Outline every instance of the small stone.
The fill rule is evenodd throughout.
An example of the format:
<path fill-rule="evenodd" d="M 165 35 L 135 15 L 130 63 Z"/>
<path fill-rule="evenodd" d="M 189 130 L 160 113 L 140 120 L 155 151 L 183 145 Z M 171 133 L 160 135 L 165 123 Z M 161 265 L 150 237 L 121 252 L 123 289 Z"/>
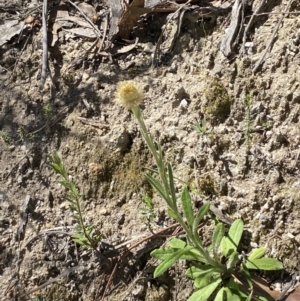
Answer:
<path fill-rule="evenodd" d="M 0 191 L 0 202 L 3 202 L 4 201 L 6 197 L 4 193 Z"/>
<path fill-rule="evenodd" d="M 246 42 L 245 45 L 245 47 L 249 48 L 254 46 L 254 43 L 252 42 Z"/>
<path fill-rule="evenodd" d="M 20 186 L 23 182 L 23 176 L 21 175 L 19 175 L 17 179 L 17 182 Z"/>
<path fill-rule="evenodd" d="M 171 73 L 176 73 L 177 71 L 177 67 L 176 62 L 173 62 L 171 66 L 169 67 L 168 71 Z"/>
<path fill-rule="evenodd" d="M 90 77 L 91 76 L 87 73 L 85 71 L 82 75 L 82 79 L 83 81 L 87 81 Z"/>
<path fill-rule="evenodd" d="M 67 203 L 65 202 L 64 202 L 59 205 L 60 209 L 65 209 L 65 210 L 69 207 Z"/>
<path fill-rule="evenodd" d="M 132 295 L 136 297 L 142 297 L 144 294 L 145 290 L 145 286 L 139 284 L 135 287 L 136 288 L 132 290 Z"/>
<path fill-rule="evenodd" d="M 99 214 L 102 215 L 110 215 L 110 213 L 108 209 L 107 208 L 103 208 L 99 210 Z"/>
<path fill-rule="evenodd" d="M 299 188 L 300 190 L 300 181 L 298 181 L 294 183 L 294 187 Z"/>
<path fill-rule="evenodd" d="M 181 103 L 180 101 L 180 106 L 184 108 L 186 108 L 188 105 L 188 103 L 186 99 L 182 99 Z"/>

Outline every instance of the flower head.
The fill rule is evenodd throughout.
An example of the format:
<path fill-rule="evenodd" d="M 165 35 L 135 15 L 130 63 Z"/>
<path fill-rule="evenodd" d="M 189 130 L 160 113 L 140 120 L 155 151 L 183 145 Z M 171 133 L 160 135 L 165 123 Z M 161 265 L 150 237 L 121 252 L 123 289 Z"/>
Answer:
<path fill-rule="evenodd" d="M 139 84 L 133 81 L 124 81 L 119 84 L 118 87 L 116 94 L 117 102 L 121 105 L 125 107 L 127 109 L 132 109 L 137 106 L 142 102 L 144 95 L 142 89 Z"/>

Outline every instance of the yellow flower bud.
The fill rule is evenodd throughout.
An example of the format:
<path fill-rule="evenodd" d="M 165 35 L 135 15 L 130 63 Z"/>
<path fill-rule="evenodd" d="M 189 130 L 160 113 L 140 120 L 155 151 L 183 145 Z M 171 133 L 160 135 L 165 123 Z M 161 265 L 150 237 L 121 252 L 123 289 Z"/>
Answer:
<path fill-rule="evenodd" d="M 118 87 L 116 94 L 116 101 L 121 105 L 127 109 L 132 109 L 137 106 L 141 103 L 144 97 L 144 95 L 142 89 L 139 84 L 133 81 L 124 81 L 119 84 Z"/>

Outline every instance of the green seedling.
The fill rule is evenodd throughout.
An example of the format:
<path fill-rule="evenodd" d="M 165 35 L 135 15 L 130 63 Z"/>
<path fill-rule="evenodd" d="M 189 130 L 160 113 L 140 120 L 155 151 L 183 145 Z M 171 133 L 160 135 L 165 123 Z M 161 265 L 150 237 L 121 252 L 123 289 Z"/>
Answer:
<path fill-rule="evenodd" d="M 69 203 L 69 208 L 73 213 L 73 217 L 77 223 L 74 228 L 74 232 L 72 236 L 74 242 L 79 244 L 85 247 L 90 247 L 95 250 L 97 249 L 97 245 L 101 238 L 101 235 L 95 233 L 93 225 L 88 225 L 85 220 L 84 215 L 84 210 L 82 206 L 82 197 L 79 193 L 77 188 L 74 182 L 70 178 L 62 161 L 57 152 L 54 152 L 53 156 L 49 158 L 51 162 L 50 167 L 58 174 L 63 178 L 59 183 L 66 188 L 67 192 L 65 196 L 66 199 Z"/>
<path fill-rule="evenodd" d="M 0 136 L 3 140 L 4 142 L 10 145 L 12 141 L 11 137 L 9 136 L 7 132 L 3 131 L 0 131 Z"/>
<path fill-rule="evenodd" d="M 19 127 L 17 130 L 17 135 L 18 133 L 19 138 L 22 142 L 23 143 L 27 140 L 32 140 L 34 139 L 34 135 L 30 133 L 27 132 L 23 127 Z"/>
<path fill-rule="evenodd" d="M 203 135 L 206 135 L 212 132 L 213 128 L 206 120 L 205 116 L 201 121 L 201 124 L 197 123 L 191 126 L 195 131 Z"/>
<path fill-rule="evenodd" d="M 271 128 L 272 126 L 273 125 L 269 122 L 265 122 L 261 124 L 263 125 L 262 126 L 267 130 Z"/>
<path fill-rule="evenodd" d="M 153 219 L 157 216 L 156 215 L 154 211 L 154 204 L 151 198 L 146 194 L 142 196 L 142 201 L 144 206 L 140 208 L 140 211 L 143 217 L 142 220 L 147 222 L 148 223 Z"/>
<path fill-rule="evenodd" d="M 46 103 L 48 104 L 44 105 L 43 109 L 45 116 L 48 122 L 53 116 L 54 112 L 53 113 L 53 108 L 51 104 L 52 103 Z"/>

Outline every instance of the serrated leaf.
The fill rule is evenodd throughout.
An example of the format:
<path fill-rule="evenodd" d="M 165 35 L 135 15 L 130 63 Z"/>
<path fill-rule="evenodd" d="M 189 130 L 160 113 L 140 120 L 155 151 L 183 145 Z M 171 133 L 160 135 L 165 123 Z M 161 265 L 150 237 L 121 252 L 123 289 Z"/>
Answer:
<path fill-rule="evenodd" d="M 183 254 L 192 248 L 193 247 L 186 247 L 185 249 L 181 249 L 166 257 L 156 268 L 154 272 L 154 278 L 155 278 L 161 275 L 171 266 L 179 259 L 180 259 Z"/>
<path fill-rule="evenodd" d="M 187 301 L 207 301 L 207 300 L 212 294 L 216 289 L 221 282 L 221 279 L 217 279 L 215 280 L 205 287 L 199 290 L 198 290 L 191 295 Z"/>
<path fill-rule="evenodd" d="M 181 196 L 181 200 L 185 217 L 186 217 L 188 225 L 191 227 L 192 227 L 194 222 L 194 218 L 192 204 L 191 197 L 189 192 L 187 188 L 185 187 L 182 192 Z"/>
<path fill-rule="evenodd" d="M 223 237 L 224 237 L 224 225 L 222 223 L 218 223 L 214 231 L 212 241 L 212 247 L 215 259 L 217 260 L 218 255 L 217 257 L 218 250 Z"/>
<path fill-rule="evenodd" d="M 246 267 L 249 269 L 270 270 L 279 270 L 283 269 L 283 264 L 276 259 L 272 258 L 261 258 L 259 259 L 255 259 L 251 261 L 247 260 L 246 263 Z"/>
<path fill-rule="evenodd" d="M 197 230 L 199 224 L 203 218 L 207 213 L 209 209 L 210 205 L 210 203 L 206 202 L 208 203 L 203 204 L 199 210 L 194 220 L 192 228 L 193 235 L 196 237 L 198 235 Z"/>
<path fill-rule="evenodd" d="M 260 248 L 258 248 L 252 251 L 250 255 L 248 256 L 248 260 L 253 261 L 251 260 L 262 258 L 264 255 L 266 251 L 266 248 L 262 247 Z"/>
<path fill-rule="evenodd" d="M 184 242 L 184 241 L 177 238 L 175 238 L 171 239 L 168 243 L 168 246 L 175 249 L 182 249 L 186 246 L 186 242 Z"/>

